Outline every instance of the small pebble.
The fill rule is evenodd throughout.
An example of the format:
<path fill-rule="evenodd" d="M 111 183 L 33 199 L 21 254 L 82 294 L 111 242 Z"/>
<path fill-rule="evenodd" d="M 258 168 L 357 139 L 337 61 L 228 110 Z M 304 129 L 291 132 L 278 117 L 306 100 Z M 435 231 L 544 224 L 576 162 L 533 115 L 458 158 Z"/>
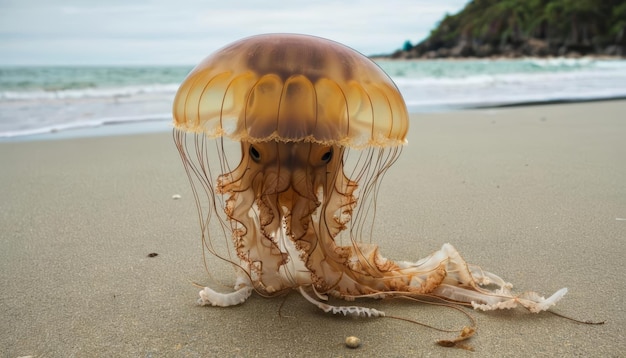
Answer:
<path fill-rule="evenodd" d="M 172 195 L 172 199 L 177 200 L 181 198 L 181 195 L 177 194 L 173 194 L 175 195 Z"/>
<path fill-rule="evenodd" d="M 361 345 L 361 341 L 358 337 L 352 336 L 348 336 L 345 341 L 345 345 L 349 348 L 355 349 L 357 348 Z"/>

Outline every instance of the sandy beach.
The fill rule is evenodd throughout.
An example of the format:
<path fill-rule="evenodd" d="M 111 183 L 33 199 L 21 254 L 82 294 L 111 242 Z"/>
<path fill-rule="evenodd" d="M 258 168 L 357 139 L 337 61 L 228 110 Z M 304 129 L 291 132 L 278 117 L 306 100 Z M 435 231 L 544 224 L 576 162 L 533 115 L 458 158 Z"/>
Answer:
<path fill-rule="evenodd" d="M 0 143 L 0 331 L 0 357 L 197 357 L 220 356 L 297 357 L 383 356 L 404 357 L 473 355 L 465 350 L 438 347 L 434 341 L 456 336 L 389 318 L 358 319 L 326 315 L 294 292 L 285 298 L 265 299 L 255 295 L 242 305 L 228 309 L 196 306 L 198 290 L 191 282 L 207 283 L 195 206 L 187 178 L 169 133 L 160 133 Z M 626 100 L 492 109 L 412 115 L 408 146 L 382 182 L 375 236 L 386 258 L 415 261 L 440 248 L 443 243 L 452 243 L 467 260 L 512 282 L 517 292 L 532 290 L 548 295 L 565 286 L 570 291 L 554 310 L 577 319 L 607 322 L 596 326 L 575 323 L 548 313 L 533 314 L 520 310 L 484 313 L 469 311 L 478 322 L 477 335 L 468 342 L 480 357 L 550 356 L 623 356 L 626 351 L 626 312 L 624 308 L 626 260 Z M 398 300 L 359 300 L 359 304 L 443 328 L 460 329 L 469 323 L 465 317 L 452 309 Z M 344 347 L 344 338 L 353 334 L 364 342 L 356 351 Z M 231 276 L 231 272 L 214 272 L 215 277 Z"/>

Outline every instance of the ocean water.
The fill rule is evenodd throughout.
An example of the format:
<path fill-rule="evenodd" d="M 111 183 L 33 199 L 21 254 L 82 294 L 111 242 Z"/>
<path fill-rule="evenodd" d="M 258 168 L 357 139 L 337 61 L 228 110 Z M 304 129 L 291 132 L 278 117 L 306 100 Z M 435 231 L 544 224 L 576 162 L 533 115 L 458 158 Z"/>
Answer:
<path fill-rule="evenodd" d="M 167 128 L 171 118 L 171 105 L 178 86 L 193 66 L 148 66 L 144 67 L 0 67 L 0 138 L 16 138 L 55 132 L 62 132 L 85 128 L 101 127 L 103 132 L 112 124 L 127 123 L 154 123 L 156 128 Z M 465 108 L 557 101 L 574 101 L 626 97 L 626 60 L 590 59 L 555 59 L 478 60 L 378 61 L 379 65 L 391 76 L 400 90 L 411 112 L 447 111 Z"/>

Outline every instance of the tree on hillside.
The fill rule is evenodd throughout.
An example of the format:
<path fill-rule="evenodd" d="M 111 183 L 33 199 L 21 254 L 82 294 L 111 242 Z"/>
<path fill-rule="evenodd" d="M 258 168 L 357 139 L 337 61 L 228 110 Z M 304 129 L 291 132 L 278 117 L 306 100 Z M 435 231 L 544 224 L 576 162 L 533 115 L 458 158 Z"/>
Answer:
<path fill-rule="evenodd" d="M 472 54 L 479 53 L 478 49 L 485 46 L 501 51 L 507 48 L 517 48 L 528 49 L 531 42 L 544 44 L 554 54 L 558 51 L 600 52 L 606 46 L 624 46 L 626 39 L 626 0 L 473 0 L 468 3 L 462 11 L 454 15 L 446 15 L 426 40 L 408 50 L 417 53 L 445 48 L 450 49 L 464 47 L 470 50 L 452 52 L 460 54 Z"/>

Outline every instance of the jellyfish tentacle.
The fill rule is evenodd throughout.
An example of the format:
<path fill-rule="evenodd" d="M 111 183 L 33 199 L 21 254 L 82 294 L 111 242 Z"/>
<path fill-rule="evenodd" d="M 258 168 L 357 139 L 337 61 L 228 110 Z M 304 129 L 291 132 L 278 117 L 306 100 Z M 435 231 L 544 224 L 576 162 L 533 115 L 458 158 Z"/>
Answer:
<path fill-rule="evenodd" d="M 199 292 L 200 297 L 198 300 L 198 304 L 203 306 L 207 305 L 225 307 L 241 304 L 245 302 L 250 296 L 253 290 L 252 284 L 247 275 L 239 274 L 234 287 L 235 291 L 227 293 L 218 292 L 208 287 L 206 287 Z"/>
<path fill-rule="evenodd" d="M 380 298 L 402 292 L 408 294 L 428 294 L 443 282 L 447 274 L 443 265 L 435 265 L 427 270 L 416 270 L 412 268 L 404 268 L 393 261 L 388 260 L 381 255 L 377 245 L 360 244 L 356 246 L 342 247 L 345 251 L 349 252 L 349 256 L 344 266 L 341 278 L 330 292 L 337 297 L 349 300 L 364 296 Z M 342 269 L 341 265 L 336 269 Z"/>
<path fill-rule="evenodd" d="M 567 288 L 561 289 L 547 299 L 534 292 L 527 292 L 517 295 L 511 293 L 512 285 L 493 273 L 481 270 L 478 266 L 468 265 L 455 248 L 449 244 L 444 244 L 441 249 L 424 262 L 417 262 L 423 264 L 416 267 L 423 267 L 432 258 L 440 259 L 447 258 L 446 270 L 448 275 L 441 285 L 433 290 L 434 295 L 462 302 L 470 303 L 475 309 L 486 310 L 513 308 L 519 304 L 534 313 L 546 310 L 551 307 L 565 295 Z M 494 285 L 498 288 L 492 290 L 484 288 L 488 285 Z"/>
<path fill-rule="evenodd" d="M 279 226 L 279 209 L 271 198 L 274 194 L 261 196 L 259 191 L 262 185 L 267 182 L 261 172 L 253 172 L 242 176 L 237 173 L 250 172 L 249 163 L 245 158 L 233 172 L 220 176 L 221 182 L 218 178 L 218 192 L 229 195 L 226 201 L 225 213 L 235 228 L 232 230 L 235 249 L 243 267 L 247 267 L 249 275 L 259 276 L 253 283 L 255 288 L 265 294 L 272 294 L 285 288 L 278 272 L 279 268 L 287 261 L 287 255 L 277 247 L 275 234 Z"/>
<path fill-rule="evenodd" d="M 346 229 L 348 224 L 352 217 L 353 210 L 357 203 L 357 200 L 354 193 L 357 188 L 357 183 L 346 177 L 342 170 L 337 173 L 337 178 L 333 181 L 332 192 L 330 195 L 325 211 L 326 215 L 326 222 L 328 223 L 329 235 L 334 238 L 336 236 L 342 231 Z"/>
<path fill-rule="evenodd" d="M 477 266 L 467 264 L 454 247 L 445 243 L 442 248 L 429 256 L 414 263 L 408 262 L 400 262 L 396 263 L 381 256 L 376 245 L 368 245 L 360 244 L 358 252 L 353 252 L 348 260 L 348 264 L 340 274 L 340 278 L 334 287 L 326 292 L 336 297 L 351 300 L 360 297 L 368 297 L 379 298 L 398 295 L 411 296 L 420 296 L 426 294 L 470 305 L 477 310 L 490 310 L 514 308 L 519 305 L 534 313 L 549 309 L 566 294 L 567 289 L 561 289 L 547 299 L 534 292 L 527 292 L 517 295 L 512 294 L 510 290 L 512 286 L 496 275 L 482 270 Z M 341 270 L 341 266 L 333 265 L 333 262 L 324 262 L 323 273 L 325 278 L 332 276 L 332 269 Z M 320 303 L 319 307 L 327 312 L 341 313 L 345 310 Z M 482 286 L 494 285 L 498 288 L 490 290 Z"/>
<path fill-rule="evenodd" d="M 471 304 L 473 308 L 484 311 L 490 310 L 514 308 L 520 305 L 534 313 L 546 310 L 556 304 L 568 291 L 565 287 L 546 299 L 535 292 L 527 292 L 517 295 L 511 293 L 512 285 L 493 273 L 481 270 L 478 266 L 467 264 L 454 247 L 449 244 L 444 244 L 442 248 L 429 256 L 414 263 L 406 262 L 399 262 L 397 271 L 414 278 L 409 286 L 404 288 L 387 284 L 386 291 L 404 292 L 408 295 L 420 292 L 451 300 L 458 302 Z M 438 272 L 445 273 L 441 281 L 433 280 L 433 273 Z M 491 290 L 483 287 L 494 284 L 497 288 Z M 384 273 L 392 277 L 395 269 Z M 410 290 L 417 287 L 418 291 Z"/>
<path fill-rule="evenodd" d="M 536 313 L 550 309 L 553 306 L 568 292 L 567 288 L 562 288 L 549 297 L 546 298 L 535 292 L 529 291 L 516 296 L 507 297 L 507 299 L 499 301 L 495 303 L 487 304 L 481 304 L 476 302 L 472 302 L 472 307 L 475 309 L 485 311 L 501 309 L 508 309 L 517 307 L 518 304 L 527 309 L 532 313 Z"/>
<path fill-rule="evenodd" d="M 484 271 L 478 266 L 474 265 L 468 264 L 468 268 L 469 268 L 473 278 L 480 286 L 484 286 L 494 284 L 500 287 L 504 291 L 509 292 L 512 287 L 512 284 L 504 281 L 503 279 L 496 275 L 490 272 Z"/>
<path fill-rule="evenodd" d="M 218 181 L 217 191 L 228 196 L 225 207 L 227 216 L 233 224 L 233 237 L 237 254 L 251 279 L 251 286 L 264 295 L 279 293 L 286 288 L 311 287 L 314 291 L 348 300 L 364 296 L 378 298 L 401 295 L 414 296 L 429 295 L 472 305 L 475 309 L 484 310 L 511 308 L 521 305 L 533 313 L 547 309 L 565 295 L 565 289 L 546 299 L 532 292 L 515 296 L 511 291 L 512 285 L 493 273 L 488 272 L 475 265 L 469 265 L 452 245 L 446 244 L 429 256 L 414 262 L 388 260 L 380 254 L 378 246 L 354 241 L 348 246 L 339 246 L 334 239 L 347 227 L 357 200 L 354 194 L 358 184 L 344 175 L 341 158 L 331 159 L 328 167 L 307 166 L 307 161 L 293 162 L 287 158 L 312 150 L 314 144 L 276 143 L 272 144 L 256 143 L 255 147 L 265 155 L 273 150 L 281 152 L 273 156 L 280 161 L 265 163 L 258 168 L 247 159 L 244 145 L 244 157 L 238 167 L 230 173 L 223 174 Z M 306 299 L 313 302 L 321 309 L 335 314 L 377 316 L 377 311 L 357 306 L 332 306 L 309 297 Z M 246 291 L 224 296 L 205 288 L 203 300 L 219 304 L 234 304 L 243 302 Z M 495 285 L 496 289 L 487 289 L 488 285 Z"/>
<path fill-rule="evenodd" d="M 377 309 L 358 306 L 333 306 L 316 300 L 307 293 L 303 286 L 299 286 L 299 290 L 302 296 L 308 301 L 312 303 L 322 310 L 327 313 L 330 312 L 333 314 L 343 314 L 344 316 L 365 317 L 381 317 L 386 316 L 384 312 Z"/>
<path fill-rule="evenodd" d="M 357 186 L 355 182 L 348 179 L 342 171 L 342 148 L 335 148 L 336 156 L 332 159 L 327 168 L 313 176 L 312 194 L 317 195 L 317 201 L 323 203 L 317 211 L 314 206 L 303 222 L 307 222 L 307 229 L 305 233 L 294 238 L 294 242 L 301 252 L 300 256 L 310 273 L 312 282 L 317 290 L 328 293 L 344 279 L 345 269 L 352 247 L 337 246 L 333 238 L 346 228 L 346 224 L 351 218 L 352 210 L 356 204 L 356 199 L 353 193 Z"/>

